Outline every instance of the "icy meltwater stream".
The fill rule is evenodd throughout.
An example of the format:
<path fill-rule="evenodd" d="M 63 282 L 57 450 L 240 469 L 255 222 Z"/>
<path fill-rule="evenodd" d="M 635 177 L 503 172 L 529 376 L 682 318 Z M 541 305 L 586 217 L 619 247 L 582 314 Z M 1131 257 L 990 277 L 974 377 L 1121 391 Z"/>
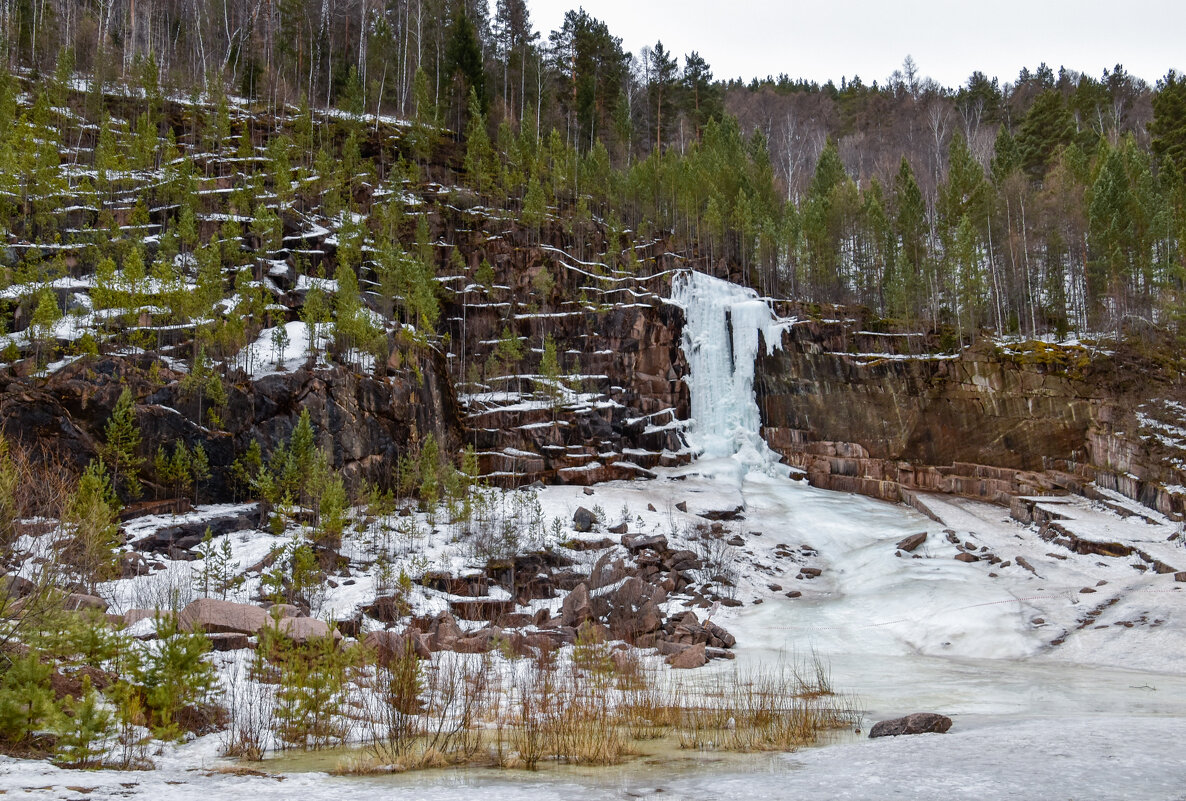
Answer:
<path fill-rule="evenodd" d="M 692 424 L 687 438 L 700 457 L 690 466 L 661 472 L 657 481 L 605 484 L 596 489 L 604 508 L 689 505 L 690 511 L 745 506 L 746 548 L 768 558 L 780 543 L 795 548 L 809 544 L 825 571 L 813 582 L 795 582 L 796 565 L 742 575 L 737 592 L 744 607 L 719 610 L 716 619 L 737 636 L 736 661 L 713 661 L 695 675 L 759 669 L 814 652 L 830 665 L 834 688 L 855 698 L 868 726 L 876 720 L 917 711 L 939 711 L 955 720 L 949 734 L 871 740 L 849 733 L 829 745 L 778 755 L 726 755 L 677 752 L 606 769 L 552 768 L 536 773 L 483 770 L 435 771 L 371 779 L 332 778 L 318 773 L 269 778 L 194 773 L 193 762 L 216 763 L 216 742 L 208 741 L 166 757 L 157 773 L 62 779 L 50 766 L 23 764 L 19 781 L 0 763 L 0 788 L 27 798 L 273 799 L 471 799 L 524 801 L 645 798 L 722 800 L 789 799 L 1186 799 L 1186 655 L 1181 645 L 1182 598 L 1161 639 L 1155 632 L 1127 632 L 1092 653 L 1051 651 L 1051 631 L 1031 624 L 1036 616 L 1057 617 L 1081 602 L 1065 575 L 1037 582 L 1028 575 L 990 578 L 986 569 L 943 558 L 911 559 L 896 556 L 894 544 L 906 535 L 928 530 L 930 542 L 942 541 L 942 526 L 906 507 L 816 489 L 791 479 L 758 434 L 760 420 L 752 389 L 757 347 L 777 348 L 784 325 L 752 291 L 690 273 L 677 279 L 672 299 L 686 310 L 685 351 L 691 366 Z M 997 519 L 1002 551 L 1041 558 L 1049 546 Z M 577 488 L 553 487 L 542 498 L 557 511 L 584 500 Z M 770 583 L 804 592 L 793 600 L 769 588 Z M 65 783 L 88 792 L 61 795 Z"/>

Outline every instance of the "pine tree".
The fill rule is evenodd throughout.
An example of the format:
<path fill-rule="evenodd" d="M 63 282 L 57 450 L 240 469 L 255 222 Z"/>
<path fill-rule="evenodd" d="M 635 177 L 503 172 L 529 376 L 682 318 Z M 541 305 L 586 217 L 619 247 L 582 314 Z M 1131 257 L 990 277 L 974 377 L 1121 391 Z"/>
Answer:
<path fill-rule="evenodd" d="M 555 343 L 550 334 L 545 337 L 540 366 L 544 395 L 554 404 L 562 395 L 562 386 L 560 380 L 561 373 Z"/>
<path fill-rule="evenodd" d="M 1036 98 L 1022 122 L 1017 141 L 1022 166 L 1032 179 L 1038 180 L 1044 177 L 1058 150 L 1070 144 L 1074 135 L 1074 121 L 1060 93 L 1055 90 L 1048 90 Z"/>
<path fill-rule="evenodd" d="M 471 89 L 468 106 L 469 122 L 466 131 L 466 151 L 464 166 L 467 176 L 479 195 L 484 195 L 491 189 L 492 175 L 491 164 L 494 160 L 493 150 L 486 129 L 486 123 L 476 91 Z"/>
<path fill-rule="evenodd" d="M 0 681 L 0 737 L 13 744 L 23 743 L 33 734 L 53 727 L 60 715 L 50 683 L 52 665 L 42 663 L 37 653 L 32 651 L 26 655 L 14 658 Z"/>
<path fill-rule="evenodd" d="M 528 190 L 524 198 L 521 218 L 524 225 L 533 231 L 537 242 L 540 237 L 540 230 L 547 216 L 547 206 L 543 188 L 537 176 L 533 176 L 529 184 Z"/>
<path fill-rule="evenodd" d="M 129 499 L 139 498 L 142 490 L 138 474 L 145 460 L 137 453 L 140 443 L 140 434 L 135 415 L 135 398 L 130 389 L 126 387 L 121 393 L 104 430 L 105 443 L 100 450 L 101 458 L 111 471 L 113 485 L 117 492 L 122 489 Z"/>
<path fill-rule="evenodd" d="M 115 549 L 121 542 L 118 529 L 118 502 L 102 462 L 93 460 L 88 466 L 67 506 L 65 521 L 75 535 L 72 559 L 88 588 L 115 575 L 117 566 Z"/>
<path fill-rule="evenodd" d="M 1157 91 L 1152 100 L 1153 117 L 1148 126 L 1153 152 L 1163 164 L 1172 164 L 1180 172 L 1186 172 L 1186 76 L 1180 76 L 1171 69 L 1165 77 L 1158 82 Z"/>
<path fill-rule="evenodd" d="M 661 152 L 668 128 L 674 115 L 672 97 L 675 91 L 678 72 L 677 60 L 664 47 L 661 41 L 657 41 L 654 47 L 649 52 L 649 93 L 655 116 L 654 130 L 655 152 Z"/>
<path fill-rule="evenodd" d="M 340 475 L 334 473 L 327 481 L 322 491 L 318 507 L 318 526 L 320 543 L 335 550 L 340 548 L 342 535 L 346 525 L 346 518 L 349 508 L 349 502 L 344 484 Z"/>
<path fill-rule="evenodd" d="M 210 642 L 200 628 L 187 632 L 181 630 L 174 614 L 157 617 L 157 634 L 159 647 L 149 652 L 147 663 L 143 668 L 142 681 L 148 707 L 152 714 L 152 726 L 157 736 L 164 738 L 177 738 L 181 733 L 176 723 L 176 717 L 183 707 L 204 702 L 215 687 L 216 675 L 214 668 L 204 657 L 211 649 Z"/>
<path fill-rule="evenodd" d="M 84 675 L 80 698 L 71 698 L 67 704 L 67 717 L 58 739 L 55 761 L 64 766 L 85 769 L 100 767 L 107 750 L 107 743 L 115 733 L 114 722 L 111 713 L 100 705 L 99 694 L 93 689 L 89 675 Z"/>
<path fill-rule="evenodd" d="M 199 503 L 199 493 L 202 485 L 212 477 L 209 459 L 201 442 L 195 444 L 189 460 L 189 471 L 193 486 L 193 497 L 195 506 Z"/>
<path fill-rule="evenodd" d="M 29 332 L 34 348 L 36 364 L 41 367 L 52 353 L 52 340 L 54 328 L 61 318 L 61 313 L 55 296 L 52 290 L 45 287 L 38 295 L 37 303 L 31 319 Z"/>

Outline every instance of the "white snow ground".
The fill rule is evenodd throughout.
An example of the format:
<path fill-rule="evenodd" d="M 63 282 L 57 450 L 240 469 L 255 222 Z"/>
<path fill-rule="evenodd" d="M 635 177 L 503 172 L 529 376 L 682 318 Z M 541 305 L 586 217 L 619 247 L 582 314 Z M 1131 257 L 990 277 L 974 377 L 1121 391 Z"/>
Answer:
<path fill-rule="evenodd" d="M 1151 570 L 1140 555 L 1118 558 L 1078 554 L 1009 519 L 1006 509 L 945 496 L 923 499 L 942 524 L 902 506 L 813 488 L 783 476 L 742 421 L 754 421 L 751 366 L 759 338 L 734 330 L 731 352 L 715 346 L 725 308 L 764 331 L 775 331 L 779 322 L 755 307 L 755 295 L 695 278 L 697 289 L 676 299 L 697 304 L 701 329 L 689 331 L 689 343 L 702 345 L 692 393 L 714 386 L 714 405 L 692 398 L 697 416 L 689 437 L 706 457 L 685 467 L 657 471 L 656 481 L 599 484 L 590 498 L 578 487 L 550 487 L 538 493 L 540 519 L 570 521 L 577 506 L 600 506 L 612 524 L 628 509 L 632 532 L 662 532 L 675 541 L 689 534 L 697 512 L 745 507 L 745 520 L 725 524 L 746 542 L 722 555 L 720 564 L 734 575 L 740 608 L 721 608 L 713 617 L 738 637 L 736 662 L 715 661 L 695 675 L 750 670 L 815 653 L 828 663 L 836 690 L 853 695 L 868 727 L 873 721 L 917 711 L 939 711 L 955 720 L 949 734 L 870 740 L 847 734 L 832 744 L 787 755 L 739 756 L 693 753 L 599 769 L 550 768 L 537 774 L 477 770 L 435 771 L 371 779 L 336 778 L 319 773 L 235 777 L 218 772 L 217 735 L 163 751 L 152 773 L 66 772 L 38 762 L 0 760 L 0 789 L 23 798 L 311 799 L 365 798 L 452 799 L 482 795 L 490 801 L 656 797 L 679 799 L 1186 799 L 1186 764 L 1180 740 L 1186 725 L 1186 586 Z M 1157 559 L 1186 570 L 1186 549 L 1166 541 L 1177 525 L 1146 510 L 1126 518 L 1112 507 L 1079 499 L 1060 507 L 1063 527 L 1084 539 L 1125 542 Z M 417 545 L 436 564 L 456 570 L 465 564 L 464 549 L 432 535 Z M 374 578 L 356 573 L 358 584 L 327 596 L 325 606 L 341 610 L 366 596 Z M 274 541 L 260 533 L 240 532 L 231 539 L 244 564 Z M 1001 562 L 960 563 L 944 529 Z M 922 530 L 929 536 L 914 554 L 898 555 L 894 543 Z M 799 578 L 801 566 L 820 568 L 819 578 Z"/>

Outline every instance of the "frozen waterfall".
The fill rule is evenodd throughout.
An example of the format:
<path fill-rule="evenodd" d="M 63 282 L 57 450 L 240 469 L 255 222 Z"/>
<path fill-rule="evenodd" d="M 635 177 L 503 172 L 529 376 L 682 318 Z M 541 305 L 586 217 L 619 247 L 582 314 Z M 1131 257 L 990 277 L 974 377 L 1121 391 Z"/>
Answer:
<path fill-rule="evenodd" d="M 745 468 L 784 475 L 788 472 L 760 435 L 761 419 L 754 392 L 754 372 L 761 334 L 769 354 L 780 347 L 782 330 L 787 323 L 776 318 L 768 305 L 752 290 L 697 272 L 678 274 L 673 282 L 672 301 L 684 309 L 685 317 L 682 346 L 690 367 L 691 423 L 688 432 L 689 444 L 699 458 L 712 459 L 733 458 Z"/>

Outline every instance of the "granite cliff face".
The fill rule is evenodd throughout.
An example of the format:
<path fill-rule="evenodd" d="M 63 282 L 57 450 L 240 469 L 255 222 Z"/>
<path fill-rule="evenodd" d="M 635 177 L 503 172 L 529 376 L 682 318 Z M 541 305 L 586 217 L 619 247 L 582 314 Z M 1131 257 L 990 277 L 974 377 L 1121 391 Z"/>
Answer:
<path fill-rule="evenodd" d="M 948 492 L 1007 504 L 1012 496 L 1056 492 L 1094 493 L 1096 487 L 1115 490 L 1169 514 L 1182 512 L 1180 443 L 1175 442 L 1181 389 L 1173 374 L 1154 360 L 1121 347 L 1114 352 L 1092 351 L 1078 345 L 1056 346 L 1033 342 L 1002 346 L 982 344 L 953 356 L 910 353 L 924 344 L 918 335 L 888 335 L 863 331 L 851 323 L 802 322 L 785 332 L 781 350 L 759 356 L 755 386 L 767 441 L 791 465 L 803 469 L 812 485 L 909 502 L 911 490 Z M 1164 429 L 1160 437 L 1148 436 L 1158 425 Z"/>

